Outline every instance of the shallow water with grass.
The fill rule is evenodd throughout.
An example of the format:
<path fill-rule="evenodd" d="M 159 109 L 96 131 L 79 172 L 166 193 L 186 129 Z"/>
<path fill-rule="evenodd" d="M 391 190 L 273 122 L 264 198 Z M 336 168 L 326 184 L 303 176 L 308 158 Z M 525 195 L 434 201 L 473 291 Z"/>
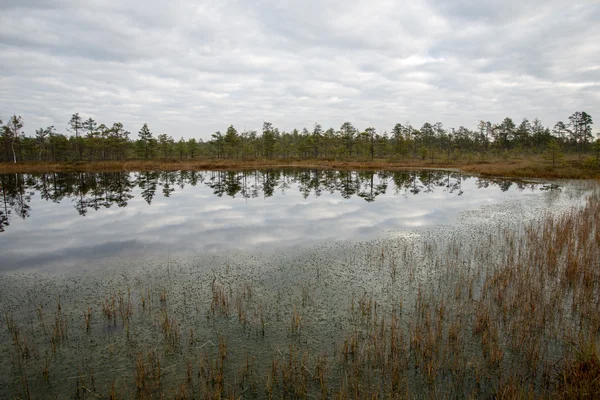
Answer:
<path fill-rule="evenodd" d="M 6 360 L 0 367 L 0 397 L 30 398 L 156 398 L 223 398 L 436 397 L 491 396 L 506 392 L 544 394 L 565 390 L 555 379 L 575 350 L 569 343 L 595 344 L 600 323 L 592 308 L 598 304 L 597 237 L 597 184 L 586 182 L 517 182 L 483 179 L 445 171 L 357 172 L 301 170 L 276 171 L 73 174 L 2 176 L 6 218 L 0 243 L 3 262 L 0 277 L 0 302 L 4 323 L 0 335 L 0 345 Z"/>

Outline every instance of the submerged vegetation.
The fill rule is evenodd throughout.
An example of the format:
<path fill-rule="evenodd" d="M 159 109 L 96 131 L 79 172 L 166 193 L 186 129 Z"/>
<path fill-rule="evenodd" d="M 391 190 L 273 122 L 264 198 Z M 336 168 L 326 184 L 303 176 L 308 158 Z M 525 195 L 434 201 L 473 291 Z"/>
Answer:
<path fill-rule="evenodd" d="M 132 265 L 84 275 L 70 274 L 55 276 L 11 274 L 0 275 L 0 307 L 3 313 L 0 347 L 10 360 L 0 366 L 0 396 L 29 398 L 71 395 L 80 398 L 274 398 L 491 397 L 569 397 L 594 398 L 600 394 L 599 368 L 600 322 L 600 192 L 592 182 L 586 191 L 560 203 L 569 193 L 547 193 L 548 205 L 541 205 L 528 219 L 519 214 L 519 206 L 479 211 L 488 217 L 456 226 L 360 243 L 335 243 L 269 260 L 258 257 L 207 257 L 192 261 L 169 259 L 162 265 Z"/>

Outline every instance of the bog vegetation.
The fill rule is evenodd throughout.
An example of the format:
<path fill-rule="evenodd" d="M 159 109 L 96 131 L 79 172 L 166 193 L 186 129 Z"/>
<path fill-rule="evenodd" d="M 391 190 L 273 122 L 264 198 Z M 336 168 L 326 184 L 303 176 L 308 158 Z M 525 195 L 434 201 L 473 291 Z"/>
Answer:
<path fill-rule="evenodd" d="M 77 398 L 408 398 L 417 397 L 526 398 L 537 397 L 596 398 L 600 392 L 600 359 L 598 350 L 600 326 L 600 194 L 594 189 L 580 205 L 526 222 L 501 220 L 439 235 L 388 239 L 313 253 L 263 270 L 259 261 L 230 259 L 209 269 L 167 261 L 161 268 L 123 271 L 95 279 L 29 277 L 18 274 L 1 278 L 3 322 L 0 340 L 7 361 L 1 365 L 0 388 L 4 397 L 30 398 L 71 395 Z"/>
<path fill-rule="evenodd" d="M 518 124 L 508 117 L 498 123 L 481 120 L 476 129 L 463 127 L 447 129 L 440 123 L 426 123 L 420 128 L 398 123 L 388 132 L 369 127 L 362 131 L 349 122 L 345 122 L 337 129 L 325 129 L 317 123 L 311 131 L 306 128 L 289 132 L 281 131 L 268 122 L 263 123 L 262 132 L 252 131 L 239 132 L 232 124 L 224 133 L 216 132 L 207 140 L 193 138 L 177 140 L 166 133 L 154 134 L 146 123 L 133 135 L 119 122 L 106 125 L 91 118 L 85 119 L 77 113 L 68 122 L 68 132 L 59 132 L 52 126 L 26 131 L 23 119 L 16 115 L 8 119 L 2 129 L 0 141 L 0 162 L 44 162 L 172 159 L 177 160 L 221 159 L 234 160 L 279 159 L 344 159 L 348 160 L 389 159 L 405 161 L 426 160 L 430 162 L 461 159 L 484 160 L 490 157 L 508 158 L 513 155 L 531 156 L 540 154 L 554 166 L 559 163 L 565 153 L 575 153 L 592 167 L 598 167 L 600 158 L 600 139 L 595 139 L 592 130 L 592 118 L 587 112 L 572 113 L 567 122 L 559 121 L 550 129 L 537 118 L 532 121 L 525 119 Z"/>

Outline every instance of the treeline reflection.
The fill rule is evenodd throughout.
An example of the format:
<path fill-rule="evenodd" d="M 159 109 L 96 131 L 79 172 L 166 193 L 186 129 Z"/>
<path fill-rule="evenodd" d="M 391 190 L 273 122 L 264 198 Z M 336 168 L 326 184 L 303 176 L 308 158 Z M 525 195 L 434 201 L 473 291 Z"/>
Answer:
<path fill-rule="evenodd" d="M 274 196 L 278 192 L 284 193 L 288 190 L 298 190 L 305 199 L 312 194 L 317 197 L 326 192 L 332 194 L 338 193 L 342 198 L 347 199 L 357 196 L 372 203 L 377 197 L 390 191 L 397 195 L 416 195 L 440 190 L 460 196 L 463 192 L 463 183 L 469 179 L 474 179 L 476 188 L 485 188 L 494 185 L 504 192 L 515 186 L 519 190 L 538 188 L 542 190 L 555 189 L 554 185 L 544 185 L 515 181 L 466 176 L 458 172 L 424 170 L 420 171 L 345 171 L 309 169 L 296 170 L 286 169 L 282 170 L 230 171 L 173 171 L 139 172 L 96 172 L 29 174 L 0 174 L 0 233 L 5 230 L 13 216 L 25 219 L 31 215 L 31 199 L 37 193 L 44 200 L 57 203 L 67 199 L 74 203 L 74 207 L 80 215 L 84 216 L 91 211 L 113 206 L 126 207 L 133 196 L 134 188 L 140 188 L 140 196 L 150 205 L 158 192 L 167 197 L 177 190 L 182 190 L 189 185 L 194 186 L 201 184 L 210 188 L 215 196 L 240 196 L 246 199 Z"/>

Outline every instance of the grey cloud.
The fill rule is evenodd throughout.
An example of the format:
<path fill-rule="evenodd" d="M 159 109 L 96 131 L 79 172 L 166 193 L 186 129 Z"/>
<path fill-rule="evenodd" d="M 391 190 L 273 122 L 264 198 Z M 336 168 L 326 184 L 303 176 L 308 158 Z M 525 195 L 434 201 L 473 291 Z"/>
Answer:
<path fill-rule="evenodd" d="M 597 91 L 600 80 L 600 7 L 597 2 L 545 1 L 417 1 L 404 3 L 392 1 L 243 1 L 116 1 L 7 1 L 0 5 L 0 113 L 3 118 L 13 113 L 23 115 L 29 133 L 41 125 L 53 124 L 63 131 L 70 115 L 76 111 L 105 123 L 120 121 L 133 133 L 146 121 L 153 131 L 178 136 L 207 138 L 211 133 L 232 124 L 242 129 L 260 129 L 263 120 L 269 120 L 282 129 L 312 127 L 315 122 L 336 128 L 348 119 L 363 129 L 366 125 L 388 130 L 397 122 L 411 121 L 415 125 L 438 120 L 449 126 L 474 126 L 480 118 L 496 121 L 504 117 L 540 117 L 547 126 L 579 109 L 593 113 L 600 103 Z"/>

